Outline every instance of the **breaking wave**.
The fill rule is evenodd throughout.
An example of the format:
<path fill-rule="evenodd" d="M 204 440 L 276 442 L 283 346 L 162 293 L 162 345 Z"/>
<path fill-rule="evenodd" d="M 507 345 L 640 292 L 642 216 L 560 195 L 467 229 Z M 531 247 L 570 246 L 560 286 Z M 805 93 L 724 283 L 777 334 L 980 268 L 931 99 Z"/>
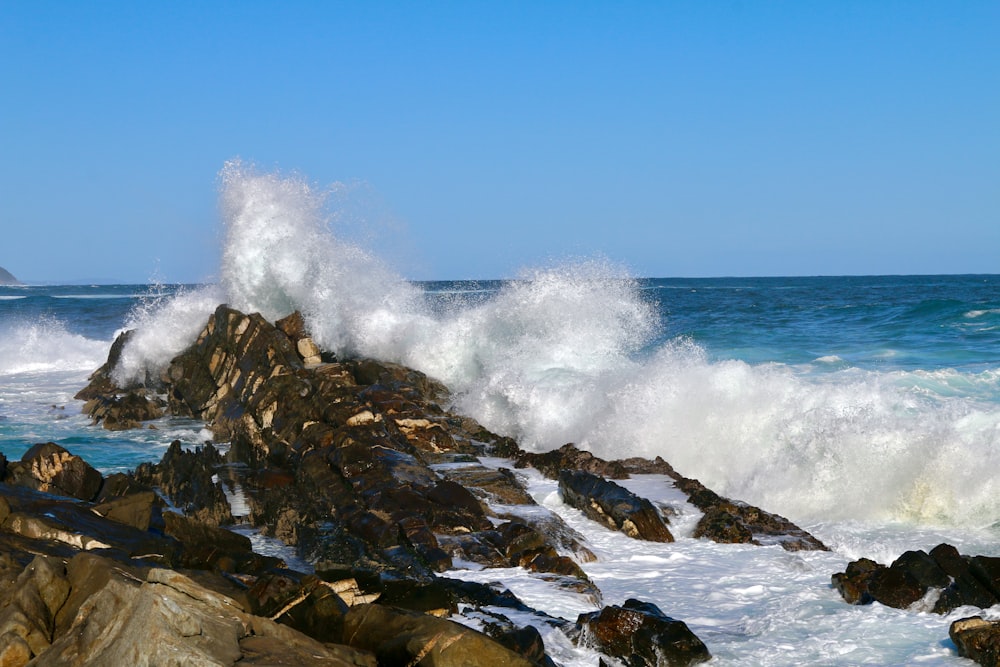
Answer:
<path fill-rule="evenodd" d="M 658 307 L 624 269 L 602 259 L 576 262 L 526 272 L 473 304 L 432 307 L 424 290 L 403 279 L 368 251 L 336 238 L 328 229 L 323 193 L 300 178 L 260 172 L 235 160 L 221 171 L 221 197 L 225 237 L 220 286 L 178 295 L 135 314 L 131 323 L 140 330 L 124 355 L 119 377 L 133 377 L 165 363 L 194 339 L 210 312 L 221 302 L 274 319 L 300 309 L 319 345 L 343 355 L 366 355 L 410 365 L 444 381 L 453 391 L 454 407 L 498 432 L 516 437 L 526 449 L 548 450 L 572 441 L 602 457 L 662 456 L 683 472 L 726 494 L 759 504 L 798 520 L 853 518 L 987 526 L 1000 518 L 1000 483 L 993 473 L 1000 461 L 1000 380 L 995 373 L 863 371 L 830 356 L 816 359 L 824 371 L 786 365 L 709 360 L 705 350 L 688 340 L 664 338 Z"/>

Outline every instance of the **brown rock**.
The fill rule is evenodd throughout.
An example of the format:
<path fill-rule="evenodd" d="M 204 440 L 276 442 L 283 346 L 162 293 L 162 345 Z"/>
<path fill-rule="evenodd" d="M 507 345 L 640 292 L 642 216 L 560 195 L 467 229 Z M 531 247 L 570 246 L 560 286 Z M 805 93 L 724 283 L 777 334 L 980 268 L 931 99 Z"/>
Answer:
<path fill-rule="evenodd" d="M 671 665 L 689 665 L 707 661 L 712 657 L 703 642 L 689 630 L 685 623 L 668 617 L 655 605 L 630 598 L 621 606 L 608 606 L 599 611 L 580 615 L 577 622 L 582 627 L 584 640 L 598 650 L 610 656 L 624 660 L 627 665 L 657 667 Z"/>
<path fill-rule="evenodd" d="M 639 497 L 617 484 L 586 472 L 564 470 L 559 475 L 559 490 L 566 503 L 581 510 L 590 518 L 608 527 L 620 531 L 633 538 L 656 542 L 674 542 L 673 537 L 656 508 L 648 500 Z"/>
<path fill-rule="evenodd" d="M 375 652 L 380 665 L 397 665 L 418 664 L 425 667 L 467 667 L 471 665 L 489 665 L 493 667 L 528 667 L 533 664 L 522 656 L 508 649 L 481 633 L 449 620 L 376 604 L 353 606 L 345 618 L 344 642 L 352 647 Z"/>
<path fill-rule="evenodd" d="M 1000 621 L 988 621 L 979 616 L 975 616 L 958 620 L 952 623 L 949 629 L 949 635 L 956 646 L 960 656 L 968 658 L 985 667 L 1000 667 Z"/>
<path fill-rule="evenodd" d="M 87 500 L 93 499 L 100 489 L 103 481 L 101 474 L 81 458 L 72 454 L 59 445 L 50 442 L 35 444 L 23 455 L 20 462 L 8 466 L 7 483 L 23 486 L 47 493 Z"/>

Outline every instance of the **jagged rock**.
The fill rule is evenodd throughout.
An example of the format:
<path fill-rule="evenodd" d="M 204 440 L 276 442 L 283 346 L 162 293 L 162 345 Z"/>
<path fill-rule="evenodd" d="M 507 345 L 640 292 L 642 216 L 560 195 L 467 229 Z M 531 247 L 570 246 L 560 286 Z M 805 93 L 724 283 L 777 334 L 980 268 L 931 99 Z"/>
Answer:
<path fill-rule="evenodd" d="M 598 476 L 611 479 L 624 479 L 629 476 L 627 471 L 621 463 L 616 461 L 606 461 L 595 456 L 589 452 L 577 449 L 573 444 L 569 443 L 555 450 L 543 453 L 531 453 L 518 450 L 513 457 L 516 461 L 517 467 L 534 467 L 547 477 L 558 480 L 561 471 L 565 470 L 582 471 Z"/>
<path fill-rule="evenodd" d="M 470 665 L 489 665 L 499 667 L 529 667 L 532 662 L 481 633 L 449 620 L 377 604 L 366 604 L 352 607 L 346 615 L 344 629 L 344 642 L 352 647 L 375 652 L 380 665 L 394 665 L 419 664 L 425 667 L 466 667 Z"/>
<path fill-rule="evenodd" d="M 638 458 L 633 458 L 616 461 L 605 461 L 568 444 L 554 451 L 541 454 L 524 452 L 513 441 L 499 440 L 494 436 L 493 454 L 515 458 L 518 467 L 534 466 L 548 477 L 556 479 L 562 470 L 581 470 L 609 479 L 625 479 L 631 474 L 661 474 L 670 477 L 677 488 L 689 496 L 689 501 L 705 513 L 694 533 L 694 537 L 702 537 L 724 543 L 778 544 L 788 551 L 809 550 L 826 550 L 825 545 L 813 536 L 786 519 L 753 506 L 723 498 L 694 479 L 683 477 L 659 456 L 654 461 Z"/>
<path fill-rule="evenodd" d="M 559 475 L 559 487 L 561 495 L 566 503 L 581 510 L 590 518 L 608 527 L 620 531 L 633 538 L 656 542 L 674 542 L 673 537 L 656 508 L 647 500 L 639 497 L 619 485 L 587 472 L 564 470 Z"/>
<path fill-rule="evenodd" d="M 949 636 L 958 649 L 959 656 L 968 658 L 985 667 L 1000 667 L 1000 621 L 988 621 L 979 616 L 975 616 L 954 621 L 949 628 Z"/>
<path fill-rule="evenodd" d="M 705 513 L 694 531 L 694 537 L 705 537 L 717 542 L 728 543 L 777 544 L 789 551 L 812 550 L 828 550 L 821 541 L 783 517 L 765 511 L 753 506 L 723 498 L 696 480 L 677 475 L 674 485 L 689 496 L 689 501 Z"/>
<path fill-rule="evenodd" d="M 171 444 L 159 464 L 142 464 L 135 469 L 134 478 L 138 484 L 157 488 L 185 513 L 201 522 L 213 525 L 233 523 L 230 504 L 218 479 L 218 470 L 225 461 L 211 444 L 187 452 L 176 439 Z"/>
<path fill-rule="evenodd" d="M 100 473 L 81 458 L 70 453 L 59 445 L 50 442 L 36 444 L 27 450 L 19 462 L 9 465 L 4 479 L 7 483 L 26 487 L 47 493 L 87 500 L 93 499 L 101 488 L 104 479 Z"/>
<path fill-rule="evenodd" d="M 141 382 L 137 382 L 126 387 L 118 387 L 113 379 L 112 375 L 120 360 L 123 350 L 134 333 L 130 330 L 122 333 L 115 340 L 110 349 L 107 361 L 90 376 L 88 385 L 75 395 L 76 399 L 86 401 L 82 411 L 93 419 L 94 424 L 101 423 L 107 430 L 126 430 L 140 427 L 143 422 L 162 417 L 167 403 L 155 393 L 162 387 L 157 379 L 147 376 Z"/>
<path fill-rule="evenodd" d="M 101 423 L 105 429 L 114 431 L 138 428 L 143 422 L 163 417 L 165 404 L 161 399 L 147 395 L 145 390 L 132 390 L 122 395 L 107 397 L 99 397 L 91 399 L 84 405 L 84 412 L 90 416 L 95 423 Z"/>
<path fill-rule="evenodd" d="M 599 611 L 580 615 L 577 622 L 582 628 L 583 641 L 609 656 L 621 659 L 630 667 L 688 665 L 707 661 L 712 657 L 703 642 L 689 630 L 684 622 L 667 617 L 655 604 L 629 599 L 621 606 L 608 606 Z"/>
<path fill-rule="evenodd" d="M 909 608 L 918 603 L 936 613 L 943 614 L 963 605 L 989 607 L 1000 602 L 1000 591 L 997 587 L 997 575 L 1000 571 L 1000 559 L 980 556 L 973 557 L 963 556 L 951 545 L 940 544 L 928 553 L 921 550 L 907 551 L 887 567 L 866 558 L 850 563 L 844 573 L 835 573 L 832 578 L 833 584 L 841 593 L 845 600 L 853 604 L 866 604 L 876 601 L 895 608 Z"/>
<path fill-rule="evenodd" d="M 114 550 L 125 560 L 139 557 L 166 564 L 172 563 L 181 546 L 176 540 L 105 519 L 83 504 L 65 501 L 25 488 L 0 484 L 0 535 L 29 541 L 25 545 L 28 550 L 60 556 L 69 555 L 81 550 Z"/>

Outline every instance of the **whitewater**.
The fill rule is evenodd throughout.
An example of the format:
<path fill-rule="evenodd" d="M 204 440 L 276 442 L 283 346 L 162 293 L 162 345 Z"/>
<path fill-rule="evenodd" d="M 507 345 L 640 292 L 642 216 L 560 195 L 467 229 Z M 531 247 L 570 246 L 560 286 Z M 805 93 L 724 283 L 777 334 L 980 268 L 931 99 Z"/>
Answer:
<path fill-rule="evenodd" d="M 115 434 L 90 426 L 71 397 L 105 358 L 113 336 L 125 327 L 137 330 L 115 374 L 119 382 L 143 382 L 192 341 L 220 302 L 275 319 L 299 309 L 319 345 L 342 356 L 361 355 L 404 363 L 443 381 L 453 391 L 451 407 L 536 452 L 571 442 L 604 458 L 662 456 L 679 471 L 726 495 L 786 516 L 819 537 L 832 552 L 790 554 L 777 547 L 719 545 L 689 537 L 698 511 L 676 499 L 662 479 L 641 476 L 625 484 L 677 511 L 678 543 L 648 545 L 600 528 L 560 502 L 554 483 L 521 470 L 535 499 L 584 533 L 600 560 L 583 566 L 612 605 L 633 596 L 654 602 L 670 615 L 685 621 L 708 645 L 718 664 L 962 664 L 946 636 L 950 621 L 979 611 L 960 608 L 945 618 L 925 612 L 848 606 L 830 586 L 830 575 L 862 555 L 887 563 L 905 550 L 950 542 L 964 553 L 1000 555 L 1000 494 L 995 473 L 1000 453 L 1000 276 L 640 279 L 604 257 L 531 269 L 510 280 L 410 283 L 374 254 L 331 233 L 337 222 L 321 187 L 234 161 L 221 173 L 222 251 L 218 284 L 199 286 L 130 285 L 0 287 L 0 451 L 14 459 L 35 442 L 54 440 L 108 472 L 158 459 L 173 438 L 194 446 L 211 437 L 199 422 L 166 418 L 150 429 Z M 453 571 L 452 576 L 499 581 L 540 610 L 573 619 L 594 602 L 554 590 L 524 570 Z M 597 658 L 545 630 L 548 649 L 560 664 L 594 664 Z"/>

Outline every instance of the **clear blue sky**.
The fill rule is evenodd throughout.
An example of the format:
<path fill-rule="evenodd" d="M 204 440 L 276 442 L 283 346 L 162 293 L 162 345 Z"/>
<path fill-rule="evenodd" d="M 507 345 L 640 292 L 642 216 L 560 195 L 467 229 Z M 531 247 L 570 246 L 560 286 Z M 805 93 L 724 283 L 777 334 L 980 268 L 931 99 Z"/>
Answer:
<path fill-rule="evenodd" d="M 0 265 L 24 280 L 200 281 L 216 274 L 218 249 L 217 175 L 226 160 L 238 156 L 263 168 L 298 173 L 321 186 L 342 180 L 356 183 L 352 212 L 361 222 L 357 235 L 414 279 L 508 277 L 524 267 L 601 254 L 643 276 L 684 276 L 1000 272 L 1000 1 L 893 0 L 624 2 L 64 2 L 0 0 Z"/>

